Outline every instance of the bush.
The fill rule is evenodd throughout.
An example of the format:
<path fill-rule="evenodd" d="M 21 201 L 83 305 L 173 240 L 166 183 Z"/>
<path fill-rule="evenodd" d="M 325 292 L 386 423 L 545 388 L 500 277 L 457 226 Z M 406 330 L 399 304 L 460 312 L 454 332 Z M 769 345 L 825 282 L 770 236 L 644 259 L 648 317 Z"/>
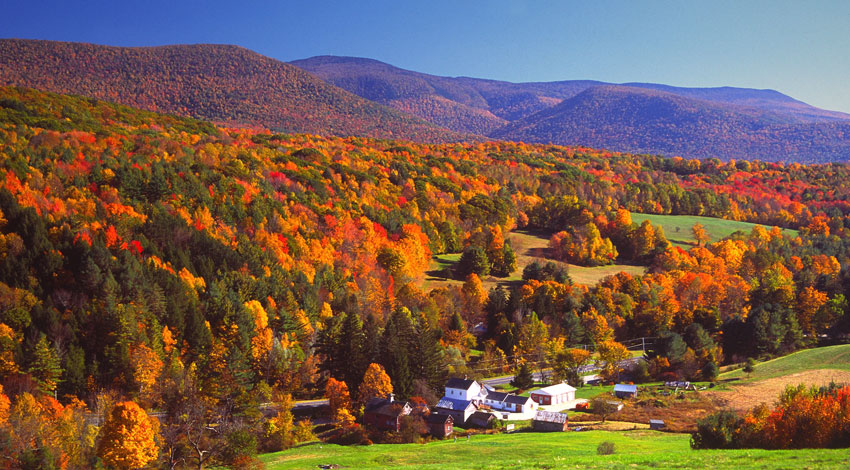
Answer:
<path fill-rule="evenodd" d="M 610 441 L 602 441 L 597 447 L 597 455 L 610 455 L 615 453 L 616 449 L 614 443 Z"/>
<path fill-rule="evenodd" d="M 692 434 L 691 441 L 691 447 L 694 449 L 727 449 L 735 447 L 734 439 L 736 430 L 740 427 L 741 421 L 735 412 L 728 410 L 725 410 L 712 414 L 697 422 L 697 431 Z"/>

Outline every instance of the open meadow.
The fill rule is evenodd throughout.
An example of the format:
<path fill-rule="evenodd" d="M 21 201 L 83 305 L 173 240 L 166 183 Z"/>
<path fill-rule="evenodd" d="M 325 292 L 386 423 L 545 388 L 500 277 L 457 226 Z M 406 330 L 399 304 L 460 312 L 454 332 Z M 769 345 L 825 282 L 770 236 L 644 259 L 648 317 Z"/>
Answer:
<path fill-rule="evenodd" d="M 742 231 L 748 234 L 756 224 L 745 222 L 708 217 L 696 216 L 666 215 L 631 213 L 633 223 L 641 224 L 645 220 L 649 220 L 652 225 L 662 227 L 667 238 L 672 244 L 686 250 L 697 244 L 691 229 L 696 222 L 702 224 L 710 238 L 710 242 L 715 242 L 729 236 L 736 231 Z M 782 229 L 783 233 L 791 237 L 797 237 L 798 230 L 788 229 Z M 773 227 L 764 226 L 768 231 Z"/>
<path fill-rule="evenodd" d="M 501 470 L 522 469 L 569 469 L 703 468 L 744 470 L 749 469 L 824 469 L 847 468 L 850 464 L 850 454 L 845 450 L 826 450 L 820 449 L 793 451 L 741 450 L 692 450 L 689 445 L 690 435 L 643 430 L 630 431 L 599 431 L 552 433 L 528 433 L 473 435 L 468 442 L 465 437 L 459 437 L 456 443 L 451 439 L 421 444 L 397 444 L 347 447 L 327 444 L 311 443 L 286 451 L 263 455 L 261 459 L 269 470 L 314 469 L 322 465 L 335 465 L 327 468 L 380 469 L 410 468 L 415 469 L 497 469 Z M 611 455 L 597 455 L 597 446 L 606 441 L 614 443 L 615 453 Z"/>

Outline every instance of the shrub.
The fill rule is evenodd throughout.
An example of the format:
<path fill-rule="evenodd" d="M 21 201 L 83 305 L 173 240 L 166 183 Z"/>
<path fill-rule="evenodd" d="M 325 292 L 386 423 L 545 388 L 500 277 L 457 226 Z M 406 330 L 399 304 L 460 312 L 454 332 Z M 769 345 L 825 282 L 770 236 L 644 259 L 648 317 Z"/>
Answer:
<path fill-rule="evenodd" d="M 597 447 L 597 455 L 610 455 L 615 453 L 616 449 L 614 443 L 610 441 L 602 441 Z"/>
<path fill-rule="evenodd" d="M 741 421 L 736 413 L 730 410 L 725 410 L 712 414 L 697 422 L 697 431 L 692 434 L 691 441 L 691 447 L 694 449 L 727 449 L 735 447 L 734 440 L 736 430 L 740 427 Z"/>

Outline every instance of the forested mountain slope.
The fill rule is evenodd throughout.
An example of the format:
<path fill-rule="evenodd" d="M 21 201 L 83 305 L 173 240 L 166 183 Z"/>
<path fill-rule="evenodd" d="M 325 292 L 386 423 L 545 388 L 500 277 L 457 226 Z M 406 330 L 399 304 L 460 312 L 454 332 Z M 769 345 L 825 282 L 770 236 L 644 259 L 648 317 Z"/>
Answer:
<path fill-rule="evenodd" d="M 251 127 L 259 126 L 283 132 L 296 132 L 345 136 L 352 135 L 440 142 L 463 140 L 468 137 L 442 129 L 412 116 L 386 108 L 325 83 L 298 68 L 237 46 L 219 45 L 183 45 L 136 48 L 127 48 L 65 42 L 5 39 L 0 41 L 0 85 L 22 86 L 60 93 L 67 93 L 108 100 L 145 109 L 194 117 L 232 125 Z"/>
<path fill-rule="evenodd" d="M 655 379 L 710 377 L 717 365 L 756 355 L 775 355 L 807 346 L 822 334 L 837 337 L 850 333 L 847 299 L 850 258 L 850 168 L 844 164 L 813 165 L 697 160 L 617 153 L 588 148 L 510 143 L 420 144 L 403 141 L 276 134 L 254 129 L 221 128 L 212 124 L 89 99 L 3 86 L 0 92 L 0 399 L 5 406 L 0 426 L 0 453 L 16 464 L 37 458 L 74 468 L 92 468 L 93 443 L 78 444 L 87 427 L 86 413 L 101 413 L 117 400 L 132 399 L 146 409 L 159 410 L 163 457 L 193 462 L 192 432 L 205 433 L 211 462 L 227 463 L 226 439 L 254 437 L 260 450 L 280 449 L 296 442 L 291 415 L 287 427 L 274 427 L 256 410 L 272 398 L 287 409 L 286 395 L 320 397 L 331 377 L 358 391 L 370 364 L 381 364 L 397 397 L 433 400 L 448 376 L 506 373 L 518 359 L 558 368 L 557 380 L 575 379 L 564 360 L 584 344 L 614 364 L 625 349 L 618 341 L 644 336 L 658 337 L 650 372 Z M 511 288 L 483 291 L 480 277 L 511 275 L 517 267 L 508 234 L 516 227 L 551 234 L 548 257 L 584 266 L 630 263 L 648 267 L 647 275 L 616 274 L 591 287 L 572 284 L 567 273 L 550 264 L 530 265 Z M 672 246 L 659 226 L 632 223 L 630 212 L 719 217 L 765 224 L 718 241 L 693 226 L 695 244 L 686 251 Z M 421 281 L 432 253 L 462 253 L 456 275 L 464 284 L 423 292 Z M 773 225 L 799 229 L 799 236 L 787 237 Z M 33 457 L 30 434 L 45 443 Z M 487 327 L 479 339 L 470 333 L 478 322 Z M 474 345 L 484 349 L 479 358 L 469 352 Z"/>

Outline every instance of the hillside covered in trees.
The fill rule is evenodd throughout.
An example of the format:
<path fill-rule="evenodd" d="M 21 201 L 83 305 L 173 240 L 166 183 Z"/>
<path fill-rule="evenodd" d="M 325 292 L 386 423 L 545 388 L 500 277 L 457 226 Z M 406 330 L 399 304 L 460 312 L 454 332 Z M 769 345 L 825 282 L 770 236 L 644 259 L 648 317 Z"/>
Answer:
<path fill-rule="evenodd" d="M 217 45 L 186 45 L 134 48 L 126 48 L 67 42 L 3 39 L 0 43 L 0 85 L 29 87 L 53 92 L 74 94 L 116 102 L 140 108 L 247 127 L 259 126 L 283 132 L 301 132 L 345 136 L 351 135 L 435 142 L 460 141 L 470 137 L 448 131 L 415 117 L 382 106 L 325 83 L 298 68 L 237 46 Z"/>
<path fill-rule="evenodd" d="M 847 160 L 849 155 L 850 115 L 816 108 L 776 91 L 728 87 L 706 88 L 689 88 L 643 83 L 614 84 L 588 80 L 518 83 L 462 77 L 441 77 L 402 69 L 374 60 L 348 57 L 320 56 L 291 62 L 328 82 L 370 100 L 413 114 L 438 125 L 462 132 L 469 132 L 505 140 L 587 146 L 642 153 L 658 153 L 698 158 L 781 160 L 815 163 Z"/>
<path fill-rule="evenodd" d="M 290 397 L 315 397 L 343 381 L 349 390 L 360 390 L 368 370 L 384 371 L 396 395 L 431 400 L 450 373 L 477 377 L 521 363 L 552 367 L 559 379 L 575 380 L 577 345 L 587 345 L 609 359 L 622 355 L 621 341 L 642 336 L 659 337 L 647 375 L 678 378 L 712 378 L 718 365 L 750 356 L 771 356 L 814 344 L 818 335 L 847 336 L 850 242 L 850 168 L 842 164 L 814 165 L 668 158 L 568 147 L 500 142 L 430 145 L 399 141 L 281 134 L 255 129 L 228 128 L 84 98 L 0 87 L 0 428 L 2 453 L 17 461 L 64 461 L 67 467 L 89 468 L 95 450 L 109 457 L 110 442 L 79 441 L 88 424 L 82 417 L 114 409 L 101 436 L 122 433 L 121 420 L 143 420 L 137 406 L 158 412 L 159 457 L 165 462 L 233 463 L 240 441 L 267 451 L 289 446 L 309 432 L 295 426 L 289 413 L 264 421 L 256 405 L 274 400 L 286 408 Z M 508 276 L 516 269 L 508 234 L 517 227 L 550 232 L 553 257 L 584 265 L 629 262 L 649 267 L 646 276 L 614 275 L 591 287 L 572 283 L 568 273 L 546 264 L 527 268 L 515 286 L 483 291 L 480 276 Z M 764 225 L 717 241 L 693 227 L 696 244 L 687 251 L 671 246 L 659 226 L 632 223 L 630 212 L 719 217 Z M 432 254 L 461 253 L 461 286 L 423 291 L 421 282 Z M 773 226 L 800 229 L 792 239 Z M 487 328 L 477 339 L 470 331 L 479 322 Z M 154 434 L 149 425 L 138 424 L 141 436 Z M 109 404 L 129 399 L 135 403 L 113 408 Z M 484 351 L 479 359 L 469 354 L 473 346 Z M 149 442 L 140 458 L 155 454 Z"/>

